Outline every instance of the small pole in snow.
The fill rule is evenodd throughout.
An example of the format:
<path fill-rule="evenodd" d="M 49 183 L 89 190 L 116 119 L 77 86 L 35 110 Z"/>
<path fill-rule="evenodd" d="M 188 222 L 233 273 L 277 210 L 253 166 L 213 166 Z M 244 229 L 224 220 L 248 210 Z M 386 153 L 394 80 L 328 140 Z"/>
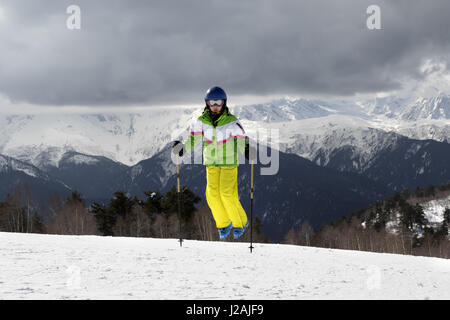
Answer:
<path fill-rule="evenodd" d="M 250 227 L 250 253 L 252 253 L 253 248 L 254 248 L 252 244 L 253 242 L 253 237 L 252 239 L 253 231 L 253 227 L 252 229 L 253 223 L 253 160 L 251 160 L 251 189 L 250 187 L 251 195 L 251 208 Z"/>
<path fill-rule="evenodd" d="M 179 227 L 179 234 L 180 240 L 179 238 L 180 246 L 181 248 L 183 240 L 181 234 L 181 208 L 180 189 L 180 176 L 179 161 L 179 157 L 177 154 L 177 184 L 178 202 L 178 209 Z"/>

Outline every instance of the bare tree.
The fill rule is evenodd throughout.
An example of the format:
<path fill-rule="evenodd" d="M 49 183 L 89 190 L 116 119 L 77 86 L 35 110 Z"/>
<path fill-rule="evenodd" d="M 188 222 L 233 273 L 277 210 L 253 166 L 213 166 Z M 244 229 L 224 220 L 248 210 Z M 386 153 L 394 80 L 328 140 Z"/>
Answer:
<path fill-rule="evenodd" d="M 194 224 L 194 230 L 197 232 L 193 232 L 193 237 L 200 240 L 211 241 L 217 239 L 217 228 L 214 219 L 213 219 L 209 208 L 205 207 L 201 207 L 201 208 L 197 210 L 194 214 L 193 218 Z"/>
<path fill-rule="evenodd" d="M 63 201 L 58 197 L 52 198 L 52 205 L 50 206 L 50 210 L 53 214 L 51 221 L 48 225 L 48 232 L 55 234 L 78 235 L 92 235 L 97 234 L 95 219 L 89 211 L 87 207 L 85 207 L 81 200 L 73 197 Z"/>

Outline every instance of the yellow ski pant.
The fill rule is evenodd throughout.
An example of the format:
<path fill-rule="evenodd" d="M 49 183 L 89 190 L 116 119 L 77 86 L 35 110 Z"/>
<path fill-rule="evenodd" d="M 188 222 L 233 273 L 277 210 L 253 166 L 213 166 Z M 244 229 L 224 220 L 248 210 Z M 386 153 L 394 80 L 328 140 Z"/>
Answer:
<path fill-rule="evenodd" d="M 243 228 L 247 221 L 247 216 L 239 200 L 238 195 L 237 172 L 237 167 L 228 167 L 206 166 L 206 174 L 207 178 L 206 195 L 207 202 L 211 210 L 216 223 L 217 228 L 223 228 L 228 226 L 232 222 L 234 228 Z"/>

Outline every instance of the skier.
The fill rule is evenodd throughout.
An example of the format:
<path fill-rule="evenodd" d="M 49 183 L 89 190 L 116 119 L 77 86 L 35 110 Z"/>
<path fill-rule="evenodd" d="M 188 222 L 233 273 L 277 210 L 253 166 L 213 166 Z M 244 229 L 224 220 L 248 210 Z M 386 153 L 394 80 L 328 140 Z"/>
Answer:
<path fill-rule="evenodd" d="M 205 107 L 202 115 L 191 124 L 188 137 L 183 142 L 175 141 L 173 145 L 173 153 L 181 156 L 193 149 L 196 144 L 203 140 L 203 161 L 206 168 L 207 185 L 206 190 L 206 198 L 216 223 L 220 239 L 225 239 L 234 226 L 233 234 L 235 239 L 239 238 L 245 231 L 249 224 L 246 214 L 239 200 L 237 178 L 238 159 L 237 148 L 247 159 L 255 160 L 256 154 L 255 149 L 249 146 L 248 137 L 238 119 L 231 114 L 226 104 L 227 96 L 223 89 L 217 86 L 209 89 L 205 96 Z"/>

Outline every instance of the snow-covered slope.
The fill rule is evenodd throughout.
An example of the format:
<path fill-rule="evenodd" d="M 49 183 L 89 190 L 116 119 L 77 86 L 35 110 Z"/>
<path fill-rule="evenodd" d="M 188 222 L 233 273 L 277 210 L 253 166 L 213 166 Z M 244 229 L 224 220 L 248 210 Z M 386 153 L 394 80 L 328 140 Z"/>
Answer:
<path fill-rule="evenodd" d="M 87 114 L 49 114 L 5 116 L 0 117 L 0 153 L 5 154 L 30 163 L 40 168 L 51 166 L 57 166 L 60 159 L 68 151 L 74 151 L 90 155 L 104 156 L 116 161 L 126 164 L 131 165 L 150 157 L 156 153 L 171 140 L 171 135 L 175 132 L 184 130 L 194 115 L 191 109 L 187 108 L 176 109 L 172 108 L 162 109 L 152 107 L 151 112 L 135 113 Z"/>
<path fill-rule="evenodd" d="M 325 107 L 312 101 L 304 99 L 291 100 L 289 99 L 280 99 L 264 104 L 244 106 L 238 106 L 233 109 L 234 114 L 239 118 L 254 121 L 259 121 L 268 123 L 275 122 L 283 122 L 302 119 L 322 117 L 331 114 L 337 111 Z"/>
<path fill-rule="evenodd" d="M 368 99 L 356 102 L 368 115 L 382 115 L 391 118 L 408 121 L 414 121 L 428 119 L 450 119 L 450 94 L 441 93 L 433 97 L 416 97 L 404 98 L 395 96 L 377 97 L 372 99 Z"/>
<path fill-rule="evenodd" d="M 344 115 L 331 115 L 326 117 L 303 120 L 291 121 L 280 127 L 275 123 L 267 124 L 265 128 L 279 130 L 279 138 L 280 150 L 285 152 L 294 153 L 315 162 L 319 165 L 327 165 L 333 152 L 338 149 L 347 146 L 351 146 L 355 149 L 355 153 L 359 159 L 354 165 L 356 169 L 361 169 L 369 165 L 370 161 L 379 151 L 395 144 L 398 139 L 398 135 L 394 133 L 374 128 L 370 122 L 354 116 Z M 244 120 L 243 124 L 248 124 Z"/>
<path fill-rule="evenodd" d="M 250 106 L 251 112 L 243 112 L 247 107 L 236 108 L 236 113 L 240 118 L 248 132 L 255 136 L 257 131 L 261 132 L 268 129 L 275 129 L 279 131 L 279 148 L 283 151 L 297 154 L 321 165 L 327 165 L 332 156 L 344 148 L 351 149 L 354 156 L 353 163 L 345 165 L 359 171 L 370 166 L 371 160 L 381 151 L 395 147 L 400 135 L 413 139 L 422 140 L 430 139 L 448 143 L 450 139 L 450 95 L 441 94 L 433 98 L 406 99 L 392 96 L 361 101 L 325 101 L 300 99 L 292 101 L 278 101 L 278 105 L 274 103 L 260 106 Z M 278 112 L 281 107 L 281 114 L 286 114 L 287 118 L 269 119 L 269 114 Z M 301 115 L 294 112 L 288 108 L 295 108 Z M 310 108 L 318 113 L 310 112 Z"/>
<path fill-rule="evenodd" d="M 437 225 L 442 223 L 444 219 L 444 212 L 448 207 L 450 210 L 450 196 L 447 196 L 449 197 L 438 199 L 432 200 L 424 203 L 420 203 L 424 211 L 425 216 L 428 222 L 433 226 Z"/>
<path fill-rule="evenodd" d="M 41 172 L 35 167 L 19 160 L 6 156 L 0 154 L 0 173 L 6 173 L 12 171 L 19 171 L 24 173 L 32 177 L 38 177 L 47 180 L 49 180 L 48 176 Z"/>
<path fill-rule="evenodd" d="M 413 122 L 408 125 L 406 124 L 399 126 L 397 131 L 398 133 L 411 138 L 421 140 L 428 139 L 437 140 L 435 141 L 450 143 L 450 120 L 422 120 L 417 122 Z"/>
<path fill-rule="evenodd" d="M 5 201 L 7 194 L 14 193 L 14 188 L 18 188 L 21 190 L 28 189 L 33 200 L 41 204 L 48 200 L 48 198 L 56 193 L 63 195 L 70 194 L 71 188 L 59 179 L 56 179 L 38 168 L 25 162 L 6 156 L 0 154 L 0 200 Z"/>
<path fill-rule="evenodd" d="M 253 253 L 249 252 L 248 243 L 185 241 L 181 248 L 176 239 L 129 238 L 115 237 L 40 235 L 36 234 L 0 233 L 0 299 L 232 299 L 450 299 L 450 260 L 431 258 L 327 249 L 286 245 L 256 244 Z"/>
<path fill-rule="evenodd" d="M 419 98 L 407 108 L 403 111 L 401 115 L 401 119 L 411 121 L 415 121 L 423 119 L 450 119 L 450 95 L 441 94 L 437 96 L 429 98 Z"/>
<path fill-rule="evenodd" d="M 4 174 L 21 172 L 30 177 L 42 180 L 42 181 L 53 182 L 63 185 L 62 181 L 57 181 L 52 177 L 50 177 L 47 173 L 42 171 L 38 168 L 25 162 L 15 159 L 11 157 L 0 154 L 0 174 Z M 19 180 L 21 179 L 16 179 Z"/>
<path fill-rule="evenodd" d="M 413 224 L 409 229 L 415 233 L 420 238 L 425 234 L 425 228 L 432 228 L 436 232 L 440 231 L 445 217 L 445 211 L 450 208 L 450 193 L 447 191 L 432 196 L 424 197 L 417 197 L 413 196 L 405 201 L 411 206 L 419 205 L 423 209 L 424 224 L 423 226 L 415 222 Z M 367 212 L 372 211 L 370 214 L 365 216 L 363 226 L 366 227 L 368 221 L 371 226 L 377 224 L 386 226 L 386 231 L 396 234 L 400 233 L 404 227 L 404 223 L 402 219 L 408 218 L 405 214 L 405 210 L 401 208 L 402 204 L 393 199 L 398 196 L 394 196 L 389 199 L 387 204 L 381 205 L 372 205 L 372 208 Z M 393 203 L 396 203 L 393 208 L 392 205 Z M 386 209 L 386 205 L 391 208 Z M 448 235 L 449 241 L 450 239 L 450 235 Z"/>

